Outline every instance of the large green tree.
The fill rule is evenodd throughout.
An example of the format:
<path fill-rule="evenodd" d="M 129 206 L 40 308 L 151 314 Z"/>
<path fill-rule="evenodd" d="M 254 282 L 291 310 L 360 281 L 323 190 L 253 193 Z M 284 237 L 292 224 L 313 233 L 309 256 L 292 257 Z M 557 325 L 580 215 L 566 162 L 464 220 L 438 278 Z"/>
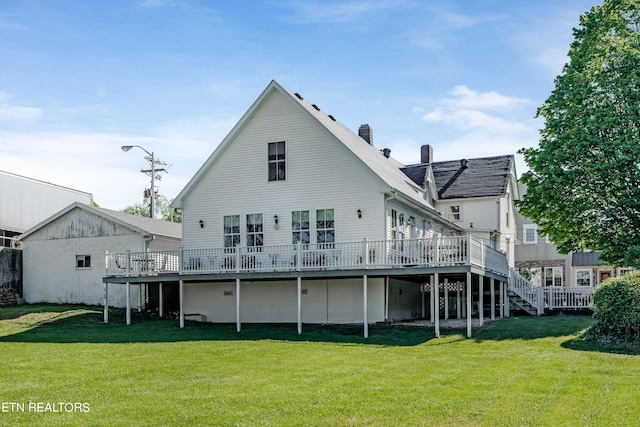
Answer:
<path fill-rule="evenodd" d="M 155 205 L 154 204 L 156 216 L 160 216 L 161 220 L 182 223 L 182 212 L 171 208 L 171 200 L 161 197 L 156 200 Z M 150 206 L 149 199 L 145 198 L 142 203 L 137 203 L 131 206 L 128 206 L 121 211 L 125 213 L 146 217 L 150 217 Z"/>
<path fill-rule="evenodd" d="M 640 267 L 640 0 L 605 0 L 603 4 L 594 8 L 580 16 L 580 25 L 574 32 L 575 39 L 569 50 L 569 61 L 555 81 L 555 89 L 538 111 L 538 117 L 544 117 L 545 123 L 538 148 L 528 148 L 520 150 L 531 170 L 522 175 L 522 181 L 527 187 L 527 192 L 519 206 L 522 213 L 537 223 L 563 253 L 585 249 L 600 250 L 602 261 L 615 265 L 632 265 Z"/>

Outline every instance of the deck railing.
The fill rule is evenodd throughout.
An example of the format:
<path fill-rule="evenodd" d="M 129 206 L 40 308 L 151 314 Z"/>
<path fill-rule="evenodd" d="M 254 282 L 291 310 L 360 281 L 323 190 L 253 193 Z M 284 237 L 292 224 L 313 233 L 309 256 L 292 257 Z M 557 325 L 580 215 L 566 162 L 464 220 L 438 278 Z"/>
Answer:
<path fill-rule="evenodd" d="M 595 288 L 593 287 L 581 286 L 583 287 L 550 287 L 544 288 L 544 294 L 545 308 L 552 310 L 555 309 L 593 309 L 593 299 Z"/>
<path fill-rule="evenodd" d="M 523 276 L 513 269 L 510 269 L 509 278 L 509 289 L 525 300 L 529 302 L 529 304 L 537 309 L 538 315 L 542 315 L 545 310 L 564 309 L 592 309 L 594 304 L 593 299 L 595 288 L 586 286 L 578 287 L 542 287 L 534 284 Z"/>
<path fill-rule="evenodd" d="M 254 271 L 297 271 L 331 269 L 366 269 L 421 266 L 433 267 L 458 266 L 475 266 L 507 275 L 508 268 L 505 255 L 471 236 L 438 237 L 429 239 L 416 239 L 348 242 L 316 244 L 296 244 L 271 246 L 197 249 L 186 249 L 167 251 L 112 253 L 106 255 L 107 276 L 140 276 L 170 273 L 177 274 L 211 274 Z"/>

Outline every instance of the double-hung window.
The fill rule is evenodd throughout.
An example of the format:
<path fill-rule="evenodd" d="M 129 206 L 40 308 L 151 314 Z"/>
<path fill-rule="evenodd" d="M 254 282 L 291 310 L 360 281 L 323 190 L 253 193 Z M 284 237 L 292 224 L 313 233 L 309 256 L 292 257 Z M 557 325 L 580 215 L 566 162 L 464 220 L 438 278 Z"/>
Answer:
<path fill-rule="evenodd" d="M 332 245 L 335 241 L 335 230 L 334 209 L 325 209 L 321 210 L 316 210 L 316 222 L 317 244 L 327 244 L 326 247 L 332 247 Z"/>
<path fill-rule="evenodd" d="M 268 144 L 268 181 L 284 181 L 286 177 L 286 163 L 285 159 L 286 155 L 285 150 L 285 141 L 273 142 Z"/>
<path fill-rule="evenodd" d="M 576 282 L 577 286 L 591 286 L 591 271 L 589 270 L 577 270 L 576 273 Z"/>
<path fill-rule="evenodd" d="M 563 267 L 547 267 L 544 269 L 545 273 L 545 287 L 558 286 L 563 286 Z"/>
<path fill-rule="evenodd" d="M 246 217 L 246 244 L 248 248 L 253 248 L 259 252 L 264 244 L 263 223 L 263 214 L 248 214 Z"/>
<path fill-rule="evenodd" d="M 228 216 L 224 216 L 224 231 L 223 229 L 224 247 L 227 248 L 233 248 L 240 245 L 241 240 L 240 227 L 240 215 L 230 215 Z"/>
<path fill-rule="evenodd" d="M 299 242 L 303 244 L 310 244 L 310 226 L 309 211 L 292 211 L 292 243 L 296 244 Z"/>
<path fill-rule="evenodd" d="M 523 227 L 523 236 L 524 244 L 536 244 L 538 236 L 537 231 L 537 226 L 534 224 L 524 224 Z"/>

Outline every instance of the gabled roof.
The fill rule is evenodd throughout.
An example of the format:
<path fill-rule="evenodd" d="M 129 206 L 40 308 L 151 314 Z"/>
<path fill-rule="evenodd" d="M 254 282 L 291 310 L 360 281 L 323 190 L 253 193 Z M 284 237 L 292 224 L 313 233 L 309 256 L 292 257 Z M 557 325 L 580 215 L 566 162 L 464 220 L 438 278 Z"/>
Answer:
<path fill-rule="evenodd" d="M 71 211 L 75 209 L 83 210 L 105 219 L 119 224 L 143 236 L 154 236 L 181 239 L 182 235 L 182 224 L 139 216 L 116 211 L 75 202 L 28 230 L 19 236 L 17 240 L 21 240 Z"/>
<path fill-rule="evenodd" d="M 510 181 L 515 175 L 515 161 L 513 155 L 500 156 L 471 159 L 467 160 L 465 169 L 461 160 L 437 162 L 431 164 L 440 200 L 446 199 L 473 198 L 505 195 Z M 410 168 L 416 168 L 421 165 L 415 165 Z"/>
<path fill-rule="evenodd" d="M 343 146 L 348 154 L 353 156 L 378 179 L 390 187 L 389 191 L 396 191 L 401 193 L 407 198 L 418 204 L 423 208 L 432 209 L 423 198 L 423 189 L 402 172 L 401 169 L 404 165 L 392 158 L 385 157 L 382 152 L 336 120 L 318 109 L 298 95 L 285 88 L 273 80 L 252 105 L 176 198 L 172 206 L 176 208 L 182 208 L 184 199 L 203 177 L 238 133 L 251 118 L 262 103 L 273 91 L 277 91 L 299 108 L 337 142 Z"/>

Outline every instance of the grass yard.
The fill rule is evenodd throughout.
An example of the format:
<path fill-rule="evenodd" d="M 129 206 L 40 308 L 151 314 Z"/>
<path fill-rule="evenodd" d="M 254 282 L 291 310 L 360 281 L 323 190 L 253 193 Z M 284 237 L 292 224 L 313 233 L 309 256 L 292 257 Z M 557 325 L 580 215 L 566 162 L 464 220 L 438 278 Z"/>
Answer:
<path fill-rule="evenodd" d="M 246 325 L 242 333 L 235 333 L 235 325 L 213 325 L 188 322 L 185 329 L 177 329 L 177 321 L 134 317 L 132 326 L 123 325 L 124 313 L 113 311 L 109 318 L 118 323 L 102 324 L 100 308 L 77 306 L 36 305 L 0 308 L 0 425 L 93 426 L 195 426 L 199 425 L 252 426 L 629 426 L 640 423 L 640 357 L 636 350 L 603 348 L 578 336 L 594 322 L 588 317 L 511 318 L 497 321 L 482 330 L 474 330 L 474 339 L 465 339 L 462 331 L 444 331 L 440 339 L 434 339 L 432 330 L 416 327 L 372 326 L 368 340 L 361 337 L 362 327 L 305 327 L 303 335 L 297 336 L 295 325 Z"/>

